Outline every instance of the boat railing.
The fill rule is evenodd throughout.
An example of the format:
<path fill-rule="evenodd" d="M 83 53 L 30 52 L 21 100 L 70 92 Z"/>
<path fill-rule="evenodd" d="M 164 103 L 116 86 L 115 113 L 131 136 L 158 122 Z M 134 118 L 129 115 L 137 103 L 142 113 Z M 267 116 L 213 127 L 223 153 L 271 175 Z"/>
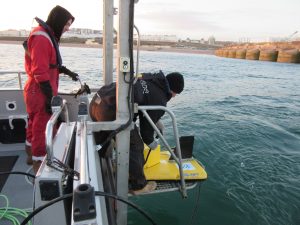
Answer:
<path fill-rule="evenodd" d="M 15 74 L 19 75 L 18 76 L 18 80 L 19 88 L 21 91 L 23 88 L 22 84 L 22 80 L 21 76 L 22 74 L 26 74 L 26 72 L 22 71 L 0 71 L 0 75 Z"/>
<path fill-rule="evenodd" d="M 183 197 L 186 198 L 187 196 L 186 186 L 183 174 L 181 151 L 179 140 L 179 135 L 176 118 L 172 111 L 163 106 L 138 106 L 138 110 L 140 110 L 144 115 L 149 122 L 160 138 L 164 145 L 170 153 L 172 157 L 177 164 L 179 169 L 181 186 L 181 192 Z M 174 135 L 176 142 L 176 147 L 173 151 L 165 138 L 151 119 L 147 111 L 149 110 L 162 110 L 169 114 L 172 120 L 173 129 Z M 124 124 L 126 121 L 117 120 L 113 121 L 105 121 L 99 122 L 85 121 L 85 123 L 82 127 L 81 133 L 83 133 L 84 140 L 82 142 L 81 150 L 86 148 L 86 137 L 84 137 L 86 133 L 102 131 L 107 130 L 113 130 Z M 176 154 L 173 152 L 176 151 Z M 85 168 L 84 166 L 81 168 Z"/>
<path fill-rule="evenodd" d="M 78 120 L 77 124 L 78 128 L 78 134 L 80 134 L 80 180 L 80 184 L 90 184 L 89 179 L 90 177 L 88 167 L 87 156 L 88 158 L 87 149 L 87 130 L 88 110 L 87 106 L 88 104 L 88 100 L 86 96 L 84 96 L 80 98 L 81 102 L 79 105 L 78 114 Z"/>
<path fill-rule="evenodd" d="M 181 192 L 184 198 L 188 197 L 187 196 L 186 186 L 183 174 L 182 161 L 180 144 L 179 139 L 179 135 L 178 131 L 176 118 L 173 112 L 167 108 L 163 106 L 138 106 L 138 110 L 140 110 L 144 115 L 150 124 L 156 132 L 163 143 L 174 159 L 175 161 L 178 165 L 180 174 L 181 188 Z M 173 129 L 174 135 L 176 142 L 176 146 L 175 150 L 177 154 L 177 157 L 170 146 L 162 134 L 152 120 L 147 112 L 150 110 L 162 110 L 169 114 L 172 120 Z"/>
<path fill-rule="evenodd" d="M 138 76 L 139 72 L 139 61 L 140 45 L 140 33 L 138 28 L 135 24 L 134 27 L 137 33 L 137 48 L 136 52 L 137 50 L 136 61 L 136 69 L 135 73 L 136 77 Z"/>
<path fill-rule="evenodd" d="M 66 123 L 69 124 L 69 116 L 67 106 L 67 101 L 59 96 L 56 96 L 52 98 L 51 108 L 53 113 L 52 113 L 51 117 L 48 122 L 46 128 L 45 134 L 46 138 L 46 147 L 47 157 L 46 155 L 47 163 L 50 164 L 51 164 L 53 160 L 53 132 L 54 126 L 57 122 L 57 120 L 63 111 L 65 117 Z"/>

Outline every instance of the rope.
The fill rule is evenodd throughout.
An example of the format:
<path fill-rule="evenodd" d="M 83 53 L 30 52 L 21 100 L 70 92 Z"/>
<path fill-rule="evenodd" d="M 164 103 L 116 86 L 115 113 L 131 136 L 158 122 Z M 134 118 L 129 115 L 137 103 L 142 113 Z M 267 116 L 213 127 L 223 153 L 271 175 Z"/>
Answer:
<path fill-rule="evenodd" d="M 0 208 L 0 221 L 2 220 L 6 220 L 10 221 L 13 225 L 20 225 L 21 223 L 18 218 L 23 217 L 23 218 L 27 218 L 29 214 L 27 213 L 33 210 L 29 209 L 21 209 L 17 208 L 9 207 L 9 201 L 7 197 L 5 195 L 1 194 L 0 193 L 0 197 L 4 199 L 5 203 L 5 206 Z M 30 225 L 33 223 L 29 222 Z"/>

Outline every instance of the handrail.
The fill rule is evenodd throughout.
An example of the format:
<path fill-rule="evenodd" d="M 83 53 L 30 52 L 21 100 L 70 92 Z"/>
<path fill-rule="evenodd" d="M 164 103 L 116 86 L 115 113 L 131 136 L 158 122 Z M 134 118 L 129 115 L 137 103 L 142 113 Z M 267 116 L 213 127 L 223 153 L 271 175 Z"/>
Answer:
<path fill-rule="evenodd" d="M 53 161 L 53 128 L 56 123 L 58 118 L 64 109 L 66 112 L 66 123 L 69 124 L 69 118 L 68 114 L 67 103 L 65 99 L 63 99 L 63 101 L 62 106 L 58 106 L 52 107 L 53 114 L 51 116 L 47 124 L 45 133 L 46 139 L 46 150 L 47 154 L 46 159 L 47 159 L 47 163 L 51 164 Z"/>
<path fill-rule="evenodd" d="M 80 175 L 80 184 L 88 184 L 90 183 L 90 179 L 88 167 L 88 163 L 87 138 L 87 117 L 88 119 L 87 110 L 88 100 L 86 94 L 85 96 L 81 96 L 80 98 L 81 104 L 80 102 L 78 112 L 78 116 L 79 122 L 78 120 L 77 124 L 80 137 L 80 169 L 79 167 Z"/>
<path fill-rule="evenodd" d="M 136 30 L 138 39 L 137 37 L 137 54 L 136 65 L 136 69 L 135 74 L 137 75 L 135 75 L 137 79 L 137 77 L 139 73 L 139 61 L 140 45 L 140 33 L 138 28 L 135 24 L 134 27 Z"/>
<path fill-rule="evenodd" d="M 187 196 L 186 186 L 183 174 L 182 163 L 181 150 L 179 141 L 177 123 L 174 113 L 165 107 L 163 106 L 138 106 L 138 110 L 142 111 L 142 112 L 150 124 L 154 129 L 163 142 L 167 149 L 175 160 L 179 167 L 180 176 L 181 184 L 181 191 L 184 198 L 188 197 Z M 147 112 L 147 110 L 162 110 L 168 113 L 170 116 L 172 120 L 173 126 L 173 130 L 176 142 L 176 148 L 177 156 L 174 154 L 171 148 L 159 130 L 153 122 Z"/>
<path fill-rule="evenodd" d="M 88 160 L 87 142 L 87 128 L 86 121 L 85 121 L 78 122 L 78 123 L 81 129 L 80 130 L 81 134 L 80 147 L 80 184 L 89 184 L 90 182 L 90 178 L 87 164 L 88 166 L 87 158 Z"/>
<path fill-rule="evenodd" d="M 0 71 L 0 75 L 9 74 L 18 74 L 19 88 L 21 90 L 23 90 L 22 83 L 21 74 L 26 74 L 26 72 L 24 71 Z"/>

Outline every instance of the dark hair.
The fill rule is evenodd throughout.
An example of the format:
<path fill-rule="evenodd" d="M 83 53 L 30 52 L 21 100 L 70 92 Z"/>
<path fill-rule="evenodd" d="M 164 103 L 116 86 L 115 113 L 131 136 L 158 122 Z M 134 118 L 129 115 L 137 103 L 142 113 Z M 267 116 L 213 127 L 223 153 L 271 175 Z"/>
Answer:
<path fill-rule="evenodd" d="M 179 94 L 183 91 L 184 87 L 184 79 L 182 75 L 183 74 L 181 74 L 177 72 L 174 72 L 169 74 L 166 76 L 166 80 L 167 78 L 169 84 L 170 90 L 178 94 Z"/>
<path fill-rule="evenodd" d="M 59 41 L 64 27 L 68 21 L 68 20 L 72 19 L 72 23 L 73 23 L 75 19 L 71 14 L 71 13 L 64 8 L 58 5 L 51 10 L 46 21 L 47 25 L 51 27 L 58 41 Z"/>

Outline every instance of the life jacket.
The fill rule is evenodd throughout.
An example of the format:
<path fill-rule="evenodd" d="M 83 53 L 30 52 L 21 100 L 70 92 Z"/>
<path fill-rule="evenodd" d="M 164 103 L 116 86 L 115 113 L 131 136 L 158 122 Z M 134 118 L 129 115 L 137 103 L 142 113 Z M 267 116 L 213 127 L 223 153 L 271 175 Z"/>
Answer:
<path fill-rule="evenodd" d="M 31 35 L 41 35 L 47 38 L 52 44 L 55 49 L 56 53 L 56 65 L 51 64 L 50 63 L 49 68 L 61 68 L 62 66 L 62 60 L 61 55 L 59 49 L 58 42 L 57 42 L 55 37 L 52 32 L 50 27 L 43 21 L 37 17 L 35 17 L 35 19 L 39 25 L 43 27 L 44 28 L 46 32 L 42 31 L 37 31 L 30 34 Z M 27 55 L 30 56 L 30 54 L 28 50 L 28 38 L 23 42 L 23 46 Z"/>

